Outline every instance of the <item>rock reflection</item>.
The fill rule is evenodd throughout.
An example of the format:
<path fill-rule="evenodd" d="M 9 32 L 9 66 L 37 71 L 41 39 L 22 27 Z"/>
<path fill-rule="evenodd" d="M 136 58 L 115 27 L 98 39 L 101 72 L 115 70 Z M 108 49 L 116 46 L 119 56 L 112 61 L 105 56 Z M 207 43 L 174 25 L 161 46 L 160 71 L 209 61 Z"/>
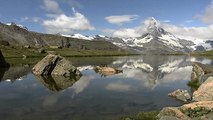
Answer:
<path fill-rule="evenodd" d="M 69 88 L 67 87 L 71 87 L 74 83 L 80 79 L 79 75 L 78 77 L 76 76 L 65 78 L 67 77 L 59 76 L 36 76 L 36 77 L 44 86 L 50 90 L 55 92 L 63 90 Z"/>
<path fill-rule="evenodd" d="M 16 67 L 5 68 L 1 68 L 0 71 L 0 81 L 3 82 L 1 81 L 6 81 L 15 82 L 17 80 L 21 80 L 19 79 L 24 77 L 22 76 L 26 76 L 30 71 L 30 67 L 18 66 L 14 66 Z"/>
<path fill-rule="evenodd" d="M 9 68 L 0 68 L 0 82 L 4 80 L 3 79 L 5 73 L 8 69 Z"/>

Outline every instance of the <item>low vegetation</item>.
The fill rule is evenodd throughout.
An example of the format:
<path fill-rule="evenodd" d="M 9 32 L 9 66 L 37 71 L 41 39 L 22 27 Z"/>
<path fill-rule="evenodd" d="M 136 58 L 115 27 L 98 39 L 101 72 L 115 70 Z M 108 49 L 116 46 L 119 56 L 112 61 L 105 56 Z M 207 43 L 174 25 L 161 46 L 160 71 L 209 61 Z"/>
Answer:
<path fill-rule="evenodd" d="M 157 116 L 159 112 L 157 111 L 152 111 L 150 112 L 139 112 L 137 115 L 133 116 L 123 116 L 119 119 L 122 120 L 157 120 Z"/>
<path fill-rule="evenodd" d="M 61 49 L 59 48 L 55 49 L 51 48 L 45 48 L 43 49 L 47 52 L 50 51 L 54 51 L 58 54 L 65 57 L 81 57 L 104 56 L 120 56 L 133 55 L 132 53 L 125 51 L 119 51 L 101 50 L 85 50 L 77 49 L 65 48 Z M 15 47 L 8 47 L 4 46 L 0 48 L 5 58 L 26 58 L 31 57 L 29 58 L 36 57 L 42 57 L 47 55 L 47 53 L 41 53 L 40 54 L 39 49 L 35 48 Z"/>
<path fill-rule="evenodd" d="M 213 59 L 213 50 L 209 51 L 201 52 L 194 52 L 190 54 L 193 56 L 202 56 L 206 57 L 210 59 Z"/>
<path fill-rule="evenodd" d="M 187 84 L 187 85 L 196 90 L 198 89 L 201 84 L 200 84 L 198 80 L 192 80 L 194 81 L 189 81 Z"/>

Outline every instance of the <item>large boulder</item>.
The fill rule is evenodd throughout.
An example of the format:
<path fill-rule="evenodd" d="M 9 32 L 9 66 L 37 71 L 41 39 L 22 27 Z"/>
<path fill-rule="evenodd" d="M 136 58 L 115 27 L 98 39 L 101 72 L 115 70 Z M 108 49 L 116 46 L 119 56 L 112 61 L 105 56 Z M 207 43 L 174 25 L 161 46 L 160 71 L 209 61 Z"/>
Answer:
<path fill-rule="evenodd" d="M 189 102 L 191 99 L 191 97 L 187 90 L 183 90 L 179 89 L 175 91 L 168 94 L 168 96 L 173 97 L 181 101 L 185 102 Z"/>
<path fill-rule="evenodd" d="M 213 118 L 213 101 L 199 101 L 201 102 L 196 102 L 188 104 L 182 105 L 184 106 L 176 107 L 169 107 L 163 108 L 160 112 L 157 117 L 161 120 L 212 120 Z"/>
<path fill-rule="evenodd" d="M 5 61 L 4 57 L 1 52 L 0 50 L 0 68 L 9 67 L 9 64 Z"/>
<path fill-rule="evenodd" d="M 54 75 L 61 75 L 65 77 L 76 76 L 76 75 L 79 76 L 81 75 L 80 71 L 74 66 L 73 66 L 71 62 L 63 58 L 62 59 L 58 61 L 56 65 L 51 74 Z"/>
<path fill-rule="evenodd" d="M 81 76 L 81 74 L 79 70 L 74 66 L 73 66 L 71 62 L 62 57 L 58 55 L 49 54 L 40 61 L 34 66 L 32 70 L 34 74 L 39 75 L 57 75 L 66 77 L 75 76 Z"/>
<path fill-rule="evenodd" d="M 213 77 L 209 77 L 205 82 L 201 84 L 201 85 L 198 89 L 198 90 L 193 93 L 193 101 L 213 101 Z"/>
<path fill-rule="evenodd" d="M 196 62 L 194 62 L 193 65 L 193 67 L 191 75 L 191 80 L 194 81 L 200 81 L 201 77 L 206 74 L 210 74 L 213 73 L 213 67 L 209 66 L 210 65 L 206 65 Z"/>

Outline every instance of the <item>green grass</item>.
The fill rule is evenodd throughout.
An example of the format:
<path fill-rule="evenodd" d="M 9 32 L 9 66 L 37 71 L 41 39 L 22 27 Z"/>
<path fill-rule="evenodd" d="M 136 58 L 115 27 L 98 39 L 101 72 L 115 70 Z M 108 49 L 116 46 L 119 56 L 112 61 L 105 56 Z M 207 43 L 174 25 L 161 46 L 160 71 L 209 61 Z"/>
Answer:
<path fill-rule="evenodd" d="M 44 48 L 46 52 L 47 51 L 54 51 L 58 54 L 65 57 L 85 57 L 102 56 L 120 56 L 137 55 L 126 51 L 119 51 L 101 50 L 88 50 L 74 49 L 66 48 L 60 49 L 56 49 Z M 34 57 L 43 57 L 47 55 L 47 53 L 42 54 L 38 52 L 38 49 L 34 48 L 30 48 L 12 47 L 3 47 L 1 46 L 0 48 L 5 58 L 23 58 L 23 54 L 24 55 L 31 58 Z"/>
<path fill-rule="evenodd" d="M 198 80 L 192 80 L 194 81 L 189 81 L 187 84 L 187 85 L 196 90 L 198 89 L 201 84 L 200 84 Z"/>
<path fill-rule="evenodd" d="M 12 66 L 19 65 L 24 65 L 28 64 L 31 65 L 35 64 L 45 56 L 48 54 L 46 53 L 42 54 L 38 52 L 38 49 L 36 48 L 28 48 L 16 47 L 0 46 L 0 49 L 7 62 Z M 121 56 L 136 55 L 125 51 L 121 51 L 97 50 L 89 50 L 71 49 L 67 48 L 61 49 L 56 49 L 44 48 L 46 52 L 47 51 L 54 51 L 58 54 L 64 57 L 76 58 L 81 57 L 88 57 L 89 60 L 89 57 L 115 56 Z M 81 61 L 84 62 L 85 60 Z M 23 57 L 26 56 L 26 58 Z M 92 57 L 91 59 L 93 59 Z M 78 60 L 79 62 L 79 59 Z M 103 63 L 103 60 L 102 61 Z"/>
<path fill-rule="evenodd" d="M 201 52 L 194 52 L 190 54 L 193 56 L 202 56 L 206 57 L 210 59 L 213 59 L 213 50 L 209 51 Z"/>
<path fill-rule="evenodd" d="M 140 112 L 135 116 L 124 116 L 119 119 L 121 120 L 157 120 L 157 116 L 159 112 L 157 111 L 153 111 L 149 112 Z"/>

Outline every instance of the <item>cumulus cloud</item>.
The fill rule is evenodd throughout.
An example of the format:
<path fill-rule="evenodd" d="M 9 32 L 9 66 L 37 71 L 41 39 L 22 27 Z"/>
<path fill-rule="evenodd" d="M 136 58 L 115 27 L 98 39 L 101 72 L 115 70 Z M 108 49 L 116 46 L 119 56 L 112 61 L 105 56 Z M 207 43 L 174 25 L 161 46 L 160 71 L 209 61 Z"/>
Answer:
<path fill-rule="evenodd" d="M 201 40 L 204 40 L 213 39 L 213 25 L 210 25 L 206 27 L 183 27 L 170 24 L 162 24 L 162 27 L 166 30 L 182 38 L 185 38 L 193 40 L 196 42 L 201 42 Z"/>
<path fill-rule="evenodd" d="M 62 12 L 61 8 L 60 8 L 58 3 L 56 1 L 52 0 L 44 0 L 44 6 L 43 6 L 45 10 L 48 10 L 46 11 L 58 14 L 62 13 Z"/>
<path fill-rule="evenodd" d="M 201 20 L 205 23 L 209 24 L 213 24 L 213 0 L 210 5 L 206 8 L 206 10 L 204 14 L 201 18 Z"/>
<path fill-rule="evenodd" d="M 137 19 L 139 16 L 137 15 L 120 15 L 118 16 L 109 16 L 105 17 L 105 21 L 106 20 L 110 23 L 112 24 L 121 25 L 125 23 L 130 22 Z"/>
<path fill-rule="evenodd" d="M 45 20 L 43 21 L 43 25 L 48 33 L 58 33 L 71 34 L 77 31 L 93 30 L 95 29 L 90 23 L 88 19 L 82 14 L 78 12 L 73 9 L 73 14 L 72 16 L 68 16 L 64 14 L 57 15 L 53 16 L 51 16 L 51 19 Z"/>
<path fill-rule="evenodd" d="M 124 27 L 124 29 L 116 30 L 113 31 L 112 35 L 115 37 L 122 37 L 126 38 L 131 37 L 139 37 L 141 34 L 137 32 L 138 30 L 138 28 L 132 28 L 134 29 L 128 28 L 125 29 Z"/>
<path fill-rule="evenodd" d="M 107 85 L 106 88 L 106 89 L 110 91 L 123 92 L 130 91 L 131 89 L 131 85 L 122 83 L 111 83 Z"/>
<path fill-rule="evenodd" d="M 190 39 L 188 40 L 193 40 L 198 43 L 199 42 L 200 42 L 203 40 L 213 39 L 213 25 L 211 25 L 204 27 L 185 27 L 174 25 L 170 23 L 159 23 L 159 21 L 158 20 L 157 26 L 164 28 L 167 31 L 174 34 L 175 35 L 181 38 Z M 114 30 L 116 29 L 112 29 L 105 31 L 104 32 L 112 33 L 111 34 L 112 36 L 117 37 L 127 37 L 125 38 L 132 37 L 140 37 L 146 30 L 149 26 L 155 24 L 153 21 L 150 21 L 150 17 L 149 19 L 144 20 L 144 22 L 140 25 L 136 27 L 130 28 L 125 28 Z"/>
<path fill-rule="evenodd" d="M 170 20 L 164 20 L 160 22 L 164 23 L 170 23 L 172 21 Z"/>

